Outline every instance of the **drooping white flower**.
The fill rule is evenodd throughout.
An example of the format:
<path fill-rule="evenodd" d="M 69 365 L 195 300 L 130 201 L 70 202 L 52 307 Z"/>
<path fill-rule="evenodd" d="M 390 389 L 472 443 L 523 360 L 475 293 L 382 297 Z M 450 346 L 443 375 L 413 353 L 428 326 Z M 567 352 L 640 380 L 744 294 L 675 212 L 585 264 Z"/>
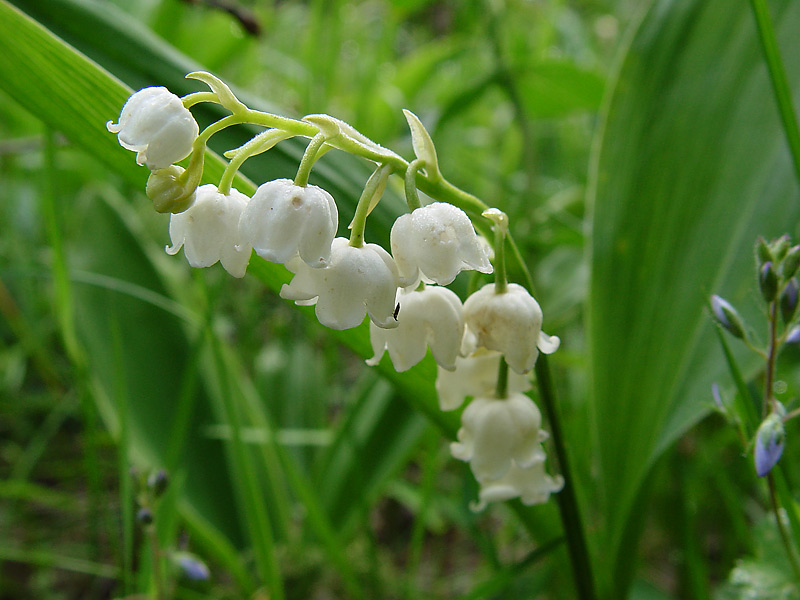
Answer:
<path fill-rule="evenodd" d="M 397 269 L 391 256 L 377 244 L 366 244 L 361 247 L 350 246 L 347 238 L 334 238 L 332 245 L 330 259 L 326 267 L 320 268 L 311 268 L 298 256 L 288 261 L 285 266 L 295 275 L 289 284 L 283 285 L 280 294 L 282 298 L 293 300 L 299 305 L 315 305 L 315 312 L 320 322 L 327 327 L 341 330 L 355 327 L 362 322 L 366 313 L 377 326 L 391 329 L 399 324 L 393 317 L 398 279 Z"/>
<path fill-rule="evenodd" d="M 220 261 L 225 270 L 235 277 L 243 277 L 250 257 L 251 249 L 241 244 L 238 231 L 239 218 L 250 198 L 233 188 L 228 196 L 220 193 L 214 185 L 203 185 L 197 189 L 194 203 L 184 212 L 171 215 L 169 230 L 172 246 L 165 249 L 168 254 L 174 255 L 183 247 L 187 260 L 192 267 L 208 267 Z"/>
<path fill-rule="evenodd" d="M 280 179 L 265 183 L 258 188 L 241 217 L 240 227 L 243 243 L 251 245 L 258 255 L 271 262 L 284 263 L 299 253 L 304 262 L 314 268 L 324 267 L 330 257 L 332 243 L 338 227 L 338 211 L 333 197 L 323 189 L 313 185 L 297 186 L 289 179 Z"/>
<path fill-rule="evenodd" d="M 428 344 L 439 366 L 451 370 L 455 368 L 455 361 L 459 351 L 464 329 L 463 310 L 462 303 L 456 294 L 447 288 L 436 286 L 427 286 L 420 290 L 409 291 L 403 290 L 398 296 L 399 311 L 397 315 L 398 327 L 393 329 L 380 328 L 371 323 L 370 328 L 370 337 L 374 355 L 366 364 L 373 366 L 377 365 L 387 349 L 396 372 L 406 371 L 424 358 Z"/>
<path fill-rule="evenodd" d="M 189 155 L 192 149 L 192 145 L 199 133 L 199 127 L 192 114 L 183 104 L 180 98 L 163 87 L 147 87 L 133 94 L 123 107 L 118 124 L 107 122 L 107 127 L 110 132 L 118 134 L 119 143 L 126 149 L 137 152 L 137 163 L 145 165 L 152 170 L 165 168 Z"/>
<path fill-rule="evenodd" d="M 415 282 L 421 271 L 423 277 L 442 285 L 446 285 L 452 282 L 461 270 L 472 269 L 485 273 L 492 273 L 492 267 L 469 218 L 464 211 L 448 203 L 436 202 L 415 210 L 398 218 L 391 229 L 391 247 L 401 278 L 406 281 Z"/>
<path fill-rule="evenodd" d="M 525 469 L 545 458 L 540 442 L 547 438 L 547 433 L 541 430 L 541 413 L 532 400 L 522 393 L 512 393 L 507 398 L 475 397 L 462 414 L 462 425 L 457 434 L 458 441 L 451 444 L 451 453 L 455 458 L 470 462 L 471 470 L 480 483 L 499 479 L 507 473 L 513 462 Z"/>
<path fill-rule="evenodd" d="M 507 285 L 507 290 L 499 294 L 495 293 L 495 284 L 488 284 L 468 297 L 464 305 L 465 317 L 468 330 L 476 337 L 477 345 L 500 352 L 504 355 L 509 366 L 519 373 L 526 372 L 534 366 L 540 350 L 547 355 L 556 351 L 561 343 L 557 336 L 549 336 L 541 331 L 543 316 L 539 305 L 523 286 L 511 283 Z"/>
<path fill-rule="evenodd" d="M 466 357 L 457 357 L 455 361 L 455 369 L 451 371 L 439 368 L 435 385 L 441 410 L 446 411 L 454 410 L 460 407 L 466 397 L 471 396 L 475 397 L 492 395 L 496 387 L 498 374 L 499 362 L 502 355 L 498 352 L 480 348 L 473 353 Z M 523 392 L 527 391 L 532 387 L 529 378 L 525 375 L 510 371 L 508 375 L 507 389 L 508 393 Z"/>
<path fill-rule="evenodd" d="M 488 503 L 506 501 L 518 497 L 524 505 L 531 505 L 545 503 L 549 498 L 550 494 L 558 492 L 563 489 L 564 481 L 563 476 L 549 476 L 545 471 L 544 461 L 539 461 L 526 468 L 522 468 L 516 464 L 512 464 L 509 470 L 499 479 L 482 483 L 479 495 L 479 502 L 473 510 L 482 510 Z"/>

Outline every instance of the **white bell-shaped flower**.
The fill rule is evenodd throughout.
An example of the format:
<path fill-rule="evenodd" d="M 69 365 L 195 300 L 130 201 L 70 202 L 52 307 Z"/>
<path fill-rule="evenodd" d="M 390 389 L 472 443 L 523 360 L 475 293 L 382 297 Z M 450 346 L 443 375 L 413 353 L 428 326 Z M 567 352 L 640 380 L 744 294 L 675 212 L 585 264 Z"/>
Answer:
<path fill-rule="evenodd" d="M 520 498 L 521 502 L 526 505 L 542 504 L 548 501 L 550 495 L 563 489 L 564 481 L 563 476 L 549 476 L 545 471 L 544 461 L 539 461 L 527 468 L 523 468 L 513 463 L 508 472 L 499 479 L 482 483 L 479 495 L 479 502 L 473 510 L 481 510 L 486 507 L 487 503 L 507 501 L 516 498 Z"/>
<path fill-rule="evenodd" d="M 293 300 L 299 305 L 315 305 L 315 312 L 320 322 L 327 327 L 341 330 L 355 327 L 362 322 L 366 313 L 377 326 L 387 328 L 397 327 L 398 323 L 393 317 L 398 280 L 397 269 L 391 256 L 381 247 L 375 244 L 366 244 L 361 247 L 350 246 L 347 238 L 334 238 L 332 245 L 330 259 L 326 267 L 320 268 L 311 268 L 298 256 L 288 261 L 285 266 L 295 275 L 289 284 L 283 285 L 280 294 L 282 298 Z"/>
<path fill-rule="evenodd" d="M 478 345 L 502 353 L 510 367 L 519 373 L 526 372 L 534 366 L 540 351 L 546 354 L 550 354 L 556 351 L 561 343 L 557 336 L 548 336 L 541 331 L 543 316 L 539 305 L 526 289 L 519 285 L 511 283 L 507 285 L 507 290 L 499 294 L 495 293 L 495 284 L 488 284 L 468 297 L 464 305 L 466 325 L 469 331 L 474 334 Z"/>
<path fill-rule="evenodd" d="M 199 127 L 192 114 L 183 104 L 180 98 L 163 87 L 147 87 L 133 94 L 122 108 L 118 124 L 107 122 L 107 127 L 110 132 L 118 134 L 119 143 L 126 149 L 137 152 L 137 163 L 145 165 L 152 170 L 163 169 L 191 154 L 193 144 L 199 133 Z"/>
<path fill-rule="evenodd" d="M 172 246 L 165 249 L 168 254 L 174 255 L 183 247 L 187 260 L 192 267 L 208 267 L 219 261 L 230 274 L 236 277 L 243 277 L 250 257 L 251 249 L 241 244 L 238 231 L 239 218 L 250 198 L 233 188 L 228 196 L 220 193 L 214 185 L 203 185 L 196 190 L 195 201 L 186 211 L 171 215 L 169 229 Z"/>
<path fill-rule="evenodd" d="M 289 179 L 280 179 L 265 183 L 258 188 L 241 217 L 240 228 L 243 243 L 252 246 L 258 255 L 271 262 L 285 263 L 297 254 L 310 266 L 316 268 L 325 266 L 330 257 L 332 243 L 338 227 L 338 211 L 333 197 L 323 189 L 313 185 L 297 186 Z"/>
<path fill-rule="evenodd" d="M 499 479 L 507 473 L 513 462 L 524 469 L 544 460 L 544 453 L 540 442 L 547 438 L 547 433 L 541 430 L 541 413 L 532 400 L 522 393 L 513 393 L 506 398 L 476 397 L 462 413 L 462 426 L 457 433 L 458 441 L 451 444 L 451 453 L 455 458 L 469 462 L 474 475 L 480 483 Z"/>
<path fill-rule="evenodd" d="M 454 410 L 460 407 L 464 400 L 469 396 L 475 397 L 492 395 L 496 387 L 501 353 L 483 348 L 480 348 L 473 353 L 466 357 L 457 357 L 455 361 L 455 369 L 451 371 L 439 368 L 435 385 L 441 410 L 446 411 Z M 511 371 L 508 373 L 507 390 L 509 394 L 528 391 L 532 387 L 528 376 Z"/>
<path fill-rule="evenodd" d="M 423 359 L 428 345 L 437 363 L 443 368 L 451 370 L 455 368 L 455 362 L 459 352 L 464 329 L 463 309 L 461 301 L 456 294 L 447 288 L 436 286 L 426 286 L 420 290 L 409 291 L 403 290 L 398 296 L 397 301 L 399 308 L 397 316 L 398 327 L 390 330 L 378 327 L 372 322 L 370 328 L 370 337 L 374 355 L 366 364 L 373 366 L 378 365 L 386 349 L 397 372 L 406 371 Z"/>
<path fill-rule="evenodd" d="M 415 282 L 421 272 L 424 279 L 430 280 L 442 285 L 450 284 L 459 272 L 466 269 L 473 269 L 485 273 L 492 273 L 492 266 L 469 218 L 464 211 L 448 203 L 436 202 L 399 217 L 395 222 L 391 231 L 391 249 L 403 281 Z"/>

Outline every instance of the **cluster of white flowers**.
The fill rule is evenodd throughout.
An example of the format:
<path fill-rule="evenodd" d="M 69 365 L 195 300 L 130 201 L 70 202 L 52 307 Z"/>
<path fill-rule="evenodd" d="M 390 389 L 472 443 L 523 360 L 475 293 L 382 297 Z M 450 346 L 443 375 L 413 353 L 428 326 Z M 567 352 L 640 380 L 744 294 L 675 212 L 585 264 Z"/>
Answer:
<path fill-rule="evenodd" d="M 519 497 L 526 504 L 541 503 L 563 486 L 563 478 L 546 475 L 540 411 L 525 393 L 531 386 L 527 376 L 541 352 L 549 354 L 559 347 L 559 339 L 542 333 L 542 312 L 536 300 L 521 285 L 489 283 L 462 301 L 447 287 L 463 269 L 492 274 L 486 242 L 479 237 L 465 211 L 443 201 L 421 206 L 398 218 L 391 230 L 391 254 L 378 245 L 336 236 L 339 214 L 333 197 L 321 188 L 281 179 L 262 184 L 251 198 L 233 188 L 225 192 L 209 184 L 188 191 L 184 204 L 171 206 L 169 255 L 182 249 L 191 267 L 208 267 L 219 261 L 232 276 L 243 277 L 253 250 L 265 260 L 283 264 L 294 276 L 279 294 L 299 305 L 314 305 L 318 320 L 334 330 L 356 327 L 369 315 L 373 357 L 366 362 L 376 366 L 387 352 L 396 371 L 406 371 L 421 361 L 429 348 L 440 369 L 436 385 L 442 410 L 457 410 L 469 396 L 473 399 L 462 413 L 462 426 L 450 450 L 455 458 L 468 462 L 481 488 L 478 505 Z M 137 152 L 137 161 L 153 170 L 147 192 L 181 195 L 172 188 L 185 186 L 183 169 L 172 164 L 189 156 L 198 137 L 198 125 L 180 98 L 161 88 L 147 88 L 133 95 L 124 106 L 118 124 L 107 125 L 124 147 Z M 496 385 L 502 359 L 512 371 L 502 370 L 504 385 Z"/>

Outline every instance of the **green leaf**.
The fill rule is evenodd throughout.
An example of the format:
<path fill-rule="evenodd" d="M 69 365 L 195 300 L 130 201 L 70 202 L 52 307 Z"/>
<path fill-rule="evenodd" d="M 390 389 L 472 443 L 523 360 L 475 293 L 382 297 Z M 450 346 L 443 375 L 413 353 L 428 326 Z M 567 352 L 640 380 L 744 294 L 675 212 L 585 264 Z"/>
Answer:
<path fill-rule="evenodd" d="M 748 5 L 721 0 L 676 2 L 658 0 L 649 7 L 631 40 L 606 108 L 605 122 L 595 150 L 592 174 L 593 231 L 590 292 L 588 302 L 592 385 L 591 422 L 575 425 L 593 430 L 594 445 L 575 448 L 586 465 L 597 464 L 598 498 L 583 497 L 585 507 L 595 507 L 601 533 L 592 536 L 603 597 L 624 597 L 629 579 L 616 576 L 633 551 L 639 535 L 627 528 L 637 499 L 652 464 L 679 436 L 708 412 L 711 382 L 731 383 L 704 305 L 711 293 L 719 293 L 742 309 L 742 316 L 758 329 L 764 322 L 753 290 L 753 245 L 757 235 L 775 237 L 800 218 L 798 191 Z M 791 82 L 800 83 L 800 60 L 790 50 L 800 23 L 800 4 L 787 0 L 771 3 Z M 756 360 L 737 343 L 735 350 L 746 374 L 755 368 Z"/>

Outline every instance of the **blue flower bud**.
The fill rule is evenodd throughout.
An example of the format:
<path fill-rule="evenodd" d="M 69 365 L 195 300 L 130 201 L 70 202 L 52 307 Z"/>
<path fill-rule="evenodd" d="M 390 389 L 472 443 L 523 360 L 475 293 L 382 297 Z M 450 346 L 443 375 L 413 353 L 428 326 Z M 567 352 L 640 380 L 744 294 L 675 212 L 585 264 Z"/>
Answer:
<path fill-rule="evenodd" d="M 744 338 L 744 325 L 736 310 L 725 300 L 717 295 L 712 295 L 711 302 L 712 314 L 719 324 L 727 330 L 733 335 L 738 338 Z"/>
<path fill-rule="evenodd" d="M 716 406 L 720 412 L 726 413 L 727 410 L 721 395 L 718 383 L 714 382 L 711 387 L 712 395 L 714 401 Z"/>
<path fill-rule="evenodd" d="M 800 268 L 800 245 L 797 245 L 789 249 L 786 256 L 783 261 L 781 270 L 782 276 L 786 279 L 794 277 Z"/>
<path fill-rule="evenodd" d="M 798 296 L 800 291 L 797 279 L 791 278 L 787 283 L 780 297 L 780 308 L 782 317 L 785 323 L 789 323 L 792 319 L 796 311 L 798 303 Z"/>
<path fill-rule="evenodd" d="M 789 332 L 785 340 L 787 344 L 800 344 L 800 326 L 794 326 Z"/>
<path fill-rule="evenodd" d="M 167 473 L 164 469 L 159 469 L 159 470 L 152 472 L 147 479 L 147 485 L 152 491 L 155 497 L 158 497 L 162 495 L 168 486 L 169 480 Z"/>
<path fill-rule="evenodd" d="M 778 289 L 778 277 L 772 262 L 768 261 L 762 265 L 759 274 L 759 283 L 762 295 L 767 302 L 772 302 L 776 297 Z"/>
<path fill-rule="evenodd" d="M 187 552 L 176 552 L 171 556 L 174 562 L 186 578 L 195 581 L 207 581 L 210 577 L 210 572 L 208 567 L 199 557 Z"/>
<path fill-rule="evenodd" d="M 756 472 L 759 477 L 765 477 L 777 463 L 781 456 L 784 448 L 785 434 L 782 418 L 780 414 L 773 412 L 762 422 L 758 429 L 756 434 L 754 455 Z"/>
<path fill-rule="evenodd" d="M 153 514 L 149 508 L 141 508 L 137 513 L 137 521 L 143 525 L 150 525 L 153 521 Z"/>

